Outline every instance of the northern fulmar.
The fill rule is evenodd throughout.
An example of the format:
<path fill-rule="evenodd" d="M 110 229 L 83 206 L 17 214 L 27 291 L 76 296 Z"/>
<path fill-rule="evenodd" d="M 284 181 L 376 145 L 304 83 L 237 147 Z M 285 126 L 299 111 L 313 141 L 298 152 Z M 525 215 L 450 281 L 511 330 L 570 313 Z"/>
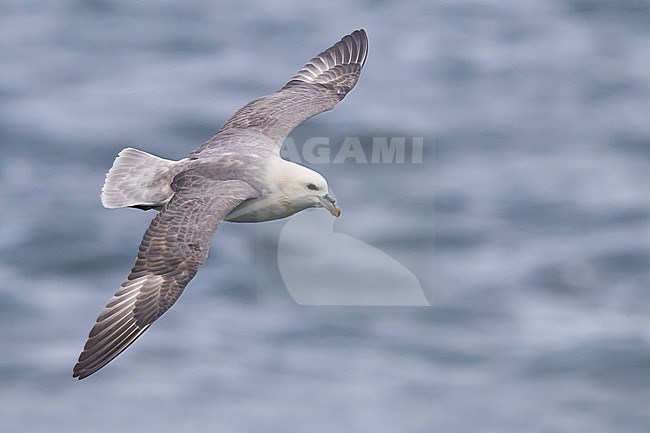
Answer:
<path fill-rule="evenodd" d="M 336 217 L 342 212 L 330 194 L 326 180 L 318 172 L 281 158 L 280 150 L 285 139 L 294 128 L 311 117 L 334 108 L 356 84 L 367 56 L 368 45 L 366 32 L 362 29 L 353 32 L 312 59 L 279 91 L 251 101 L 235 113 L 211 139 L 179 161 L 166 160 L 133 148 L 126 148 L 119 153 L 106 177 L 101 196 L 102 204 L 107 208 L 129 207 L 159 210 L 144 233 L 132 271 L 95 321 L 73 372 L 73 377 L 82 379 L 96 372 L 126 349 L 172 306 L 205 261 L 214 234 L 221 221 L 246 222 L 260 222 L 284 218 L 308 208 L 323 207 Z"/>

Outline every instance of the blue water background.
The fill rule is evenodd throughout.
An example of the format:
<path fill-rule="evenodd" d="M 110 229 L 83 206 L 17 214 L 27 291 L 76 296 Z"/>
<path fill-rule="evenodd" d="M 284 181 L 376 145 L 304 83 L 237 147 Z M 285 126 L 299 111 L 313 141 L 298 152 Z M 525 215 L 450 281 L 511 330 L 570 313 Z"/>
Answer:
<path fill-rule="evenodd" d="M 567 0 L 271 1 L 147 0 L 40 1 L 4 0 L 0 8 L 0 431 L 27 432 L 448 432 L 649 432 L 650 422 L 650 3 L 642 0 Z M 296 305 L 285 289 L 277 267 L 276 248 L 283 221 L 256 226 L 225 224 L 218 232 L 210 259 L 177 304 L 125 353 L 95 376 L 78 383 L 70 373 L 95 317 L 127 273 L 152 212 L 103 209 L 98 199 L 104 176 L 118 151 L 130 145 L 167 158 L 180 159 L 210 136 L 237 107 L 284 84 L 306 60 L 360 26 L 369 32 L 370 54 L 358 87 L 333 111 L 314 119 L 296 131 L 297 141 L 312 136 L 331 136 L 333 144 L 355 135 L 367 144 L 374 136 L 425 137 L 421 164 L 323 164 L 315 167 L 327 177 L 344 211 L 334 229 L 387 252 L 418 276 L 432 307 L 325 307 Z M 361 259 L 342 249 L 352 263 Z"/>

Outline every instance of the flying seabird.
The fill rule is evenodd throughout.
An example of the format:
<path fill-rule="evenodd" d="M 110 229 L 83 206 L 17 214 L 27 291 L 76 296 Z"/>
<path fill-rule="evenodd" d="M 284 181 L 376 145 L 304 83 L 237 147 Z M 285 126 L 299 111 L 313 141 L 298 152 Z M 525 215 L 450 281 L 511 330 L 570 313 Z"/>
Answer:
<path fill-rule="evenodd" d="M 313 58 L 279 91 L 251 101 L 235 113 L 211 139 L 179 161 L 167 160 L 130 147 L 121 151 L 107 175 L 101 196 L 102 204 L 107 208 L 132 207 L 159 211 L 148 226 L 139 247 L 135 263 L 129 275 L 97 318 L 73 372 L 73 377 L 82 379 L 96 372 L 126 349 L 172 306 L 205 261 L 214 234 L 221 221 L 246 222 L 260 222 L 285 218 L 307 208 L 323 207 L 336 217 L 342 212 L 330 194 L 327 182 L 319 173 L 280 157 L 281 146 L 290 132 L 304 121 L 320 113 L 333 109 L 356 84 L 367 56 L 368 44 L 366 32 L 362 29 L 353 32 L 334 45 Z"/>

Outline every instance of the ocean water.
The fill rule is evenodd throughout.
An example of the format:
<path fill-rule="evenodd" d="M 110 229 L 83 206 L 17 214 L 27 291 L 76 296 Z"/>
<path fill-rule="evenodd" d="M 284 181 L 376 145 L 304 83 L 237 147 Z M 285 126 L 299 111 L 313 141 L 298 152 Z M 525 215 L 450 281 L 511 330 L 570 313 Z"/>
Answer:
<path fill-rule="evenodd" d="M 467 432 L 630 433 L 650 431 L 650 5 L 644 0 L 505 0 L 270 2 L 76 0 L 53 2 L 7 0 L 0 3 L 0 427 L 5 432 L 338 432 Z M 280 88 L 309 58 L 361 26 L 368 31 L 371 52 L 358 85 L 337 108 L 306 123 L 291 136 L 304 163 L 326 175 L 344 212 L 332 225 L 317 209 L 299 216 L 312 222 L 288 238 L 290 220 L 256 225 L 224 224 L 216 235 L 210 258 L 175 306 L 135 344 L 102 371 L 81 382 L 71 379 L 72 368 L 98 313 L 127 274 L 151 212 L 103 209 L 98 198 L 105 174 L 119 150 L 129 145 L 168 158 L 180 159 L 212 135 L 233 111 L 252 99 Z M 415 277 L 428 306 L 306 305 L 293 295 L 327 285 L 327 271 L 363 293 L 401 293 L 402 285 L 377 277 L 374 257 L 389 257 L 396 270 Z M 370 161 L 373 139 L 403 137 L 408 145 L 405 162 L 362 163 L 357 156 L 334 162 L 346 139 L 359 139 Z M 323 164 L 300 152 L 310 137 L 327 138 L 332 158 Z M 299 279 L 283 278 L 283 268 L 298 251 L 306 272 L 291 270 Z M 422 160 L 412 161 L 409 144 L 419 136 L 423 141 Z"/>

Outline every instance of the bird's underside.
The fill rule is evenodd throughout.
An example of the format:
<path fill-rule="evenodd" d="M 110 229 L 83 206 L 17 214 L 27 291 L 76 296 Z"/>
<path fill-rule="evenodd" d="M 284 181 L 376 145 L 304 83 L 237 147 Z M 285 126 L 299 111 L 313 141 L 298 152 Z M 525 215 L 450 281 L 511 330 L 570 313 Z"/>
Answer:
<path fill-rule="evenodd" d="M 139 247 L 135 263 L 129 275 L 98 317 L 74 369 L 73 377 L 82 379 L 96 372 L 121 353 L 173 305 L 205 260 L 217 226 L 238 206 L 245 202 L 257 199 L 265 191 L 260 170 L 250 155 L 260 159 L 279 159 L 279 152 L 285 138 L 297 125 L 315 115 L 331 109 L 355 86 L 367 55 L 368 45 L 365 30 L 357 30 L 311 60 L 279 91 L 251 101 L 235 113 L 223 126 L 216 135 L 181 161 L 163 160 L 133 149 L 121 153 L 108 176 L 102 195 L 102 201 L 106 207 L 133 207 L 160 209 L 147 228 Z M 323 204 L 331 208 L 334 202 Z"/>

